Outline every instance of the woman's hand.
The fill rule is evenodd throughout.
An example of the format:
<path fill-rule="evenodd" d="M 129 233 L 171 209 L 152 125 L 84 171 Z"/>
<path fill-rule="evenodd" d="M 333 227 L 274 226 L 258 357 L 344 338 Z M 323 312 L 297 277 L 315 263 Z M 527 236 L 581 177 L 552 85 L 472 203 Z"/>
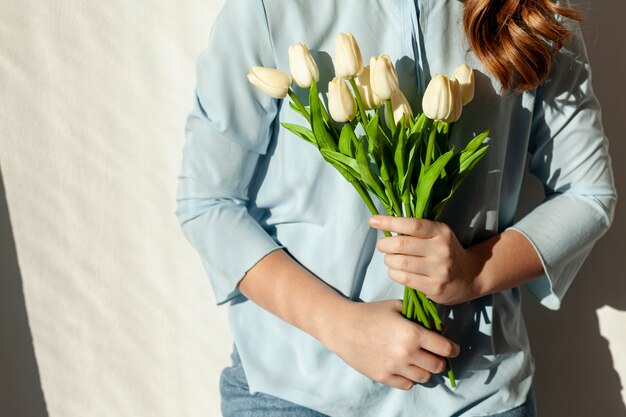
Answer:
<path fill-rule="evenodd" d="M 439 373 L 445 369 L 444 357 L 457 356 L 460 348 L 447 338 L 426 329 L 404 318 L 401 313 L 402 302 L 396 300 L 365 303 L 351 301 L 338 293 L 303 267 L 284 250 L 277 250 L 268 254 L 249 270 L 239 284 L 240 291 L 253 302 L 280 318 L 313 336 L 338 355 L 349 365 L 368 377 L 382 383 L 401 389 L 410 389 L 414 382 L 426 382 L 432 373 Z"/>
<path fill-rule="evenodd" d="M 378 215 L 370 218 L 369 224 L 374 228 L 404 235 L 381 238 L 377 243 L 377 249 L 385 253 L 384 262 L 389 268 L 389 275 L 394 281 L 422 292 L 437 303 L 451 305 L 461 303 L 481 296 L 477 278 L 483 267 L 479 257 L 462 247 L 453 232 L 446 224 L 429 220 Z"/>
<path fill-rule="evenodd" d="M 440 373 L 446 369 L 445 357 L 456 357 L 460 352 L 459 346 L 443 336 L 428 330 L 404 318 L 401 313 L 402 303 L 398 299 L 366 303 L 347 301 L 333 313 L 334 320 L 327 320 L 321 341 L 353 368 L 373 380 L 400 389 L 407 390 L 413 388 L 414 382 L 425 383 L 430 379 L 431 375 Z"/>

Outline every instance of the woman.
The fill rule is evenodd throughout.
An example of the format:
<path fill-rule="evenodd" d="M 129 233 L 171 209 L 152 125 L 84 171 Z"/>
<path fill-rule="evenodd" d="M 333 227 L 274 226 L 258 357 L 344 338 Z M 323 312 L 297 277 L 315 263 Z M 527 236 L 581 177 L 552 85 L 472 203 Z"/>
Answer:
<path fill-rule="evenodd" d="M 179 181 L 177 213 L 186 236 L 198 251 L 220 304 L 228 302 L 235 345 L 233 364 L 221 374 L 222 406 L 224 416 L 535 416 L 532 389 L 533 364 L 520 307 L 521 285 L 548 308 L 556 309 L 592 245 L 610 227 L 616 198 L 606 140 L 601 127 L 599 105 L 592 92 L 586 53 L 574 13 L 545 0 L 514 1 L 370 0 L 228 0 L 215 23 L 209 45 L 198 60 L 196 102 L 187 122 L 187 137 Z M 489 152 L 448 205 L 441 222 L 380 216 L 372 217 L 356 192 L 311 146 L 280 127 L 279 121 L 304 124 L 288 106 L 254 89 L 244 75 L 254 65 L 288 69 L 288 46 L 300 41 L 308 45 L 320 67 L 322 88 L 332 77 L 333 40 L 339 32 L 351 32 L 359 42 L 364 57 L 388 53 L 396 63 L 402 89 L 416 111 L 430 76 L 450 73 L 463 62 L 476 70 L 476 95 L 453 130 L 450 142 L 462 146 L 470 135 L 490 127 Z M 446 338 L 409 322 L 400 314 L 401 283 L 421 290 L 443 306 Z M 544 183 L 547 199 L 524 218 L 514 221 L 527 152 L 531 171 Z M 444 358 L 450 356 L 459 386 L 452 390 L 443 377 Z M 380 229 L 408 235 L 381 239 Z"/>

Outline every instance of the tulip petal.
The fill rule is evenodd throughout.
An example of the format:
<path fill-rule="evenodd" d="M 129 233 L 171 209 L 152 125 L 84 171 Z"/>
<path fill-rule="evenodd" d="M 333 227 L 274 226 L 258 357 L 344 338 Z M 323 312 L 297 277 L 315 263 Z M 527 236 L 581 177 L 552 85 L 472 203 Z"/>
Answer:
<path fill-rule="evenodd" d="M 336 38 L 334 48 L 334 55 L 333 59 L 336 77 L 345 79 L 354 78 L 360 75 L 364 69 L 362 55 L 359 47 L 353 35 L 349 33 L 340 33 Z"/>
<path fill-rule="evenodd" d="M 248 80 L 256 87 L 268 95 L 277 99 L 282 99 L 287 96 L 292 80 L 290 75 L 277 69 L 256 66 L 251 68 L 247 76 Z"/>
<path fill-rule="evenodd" d="M 294 80 L 297 85 L 302 88 L 308 88 L 312 85 L 312 80 L 319 81 L 319 69 L 310 52 L 307 46 L 301 43 L 299 43 L 289 47 L 288 51 L 290 70 Z"/>
<path fill-rule="evenodd" d="M 356 117 L 357 109 L 356 101 L 345 80 L 336 77 L 329 83 L 328 94 L 328 109 L 331 116 L 336 122 L 348 122 Z"/>

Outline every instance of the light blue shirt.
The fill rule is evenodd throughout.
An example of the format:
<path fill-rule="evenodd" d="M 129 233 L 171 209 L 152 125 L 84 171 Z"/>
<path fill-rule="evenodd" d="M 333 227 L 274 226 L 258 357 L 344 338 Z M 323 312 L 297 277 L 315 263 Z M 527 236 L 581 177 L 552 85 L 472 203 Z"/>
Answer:
<path fill-rule="evenodd" d="M 451 140 L 458 150 L 474 134 L 491 128 L 488 153 L 448 205 L 443 217 L 464 245 L 472 245 L 511 227 L 527 236 L 540 256 L 546 273 L 525 286 L 546 307 L 556 309 L 595 241 L 606 231 L 612 220 L 616 197 L 606 139 L 601 126 L 599 105 L 592 91 L 587 56 L 577 24 L 574 38 L 558 56 L 546 84 L 523 94 L 501 94 L 499 84 L 470 51 L 462 27 L 462 1 L 451 0 L 228 0 L 215 22 L 208 47 L 198 59 L 196 101 L 187 121 L 183 161 L 179 177 L 176 213 L 186 236 L 199 254 L 219 303 L 230 302 L 229 318 L 251 391 L 268 393 L 336 417 L 477 416 L 505 411 L 523 403 L 531 383 L 534 368 L 520 305 L 520 290 L 515 288 L 452 307 L 443 308 L 448 337 L 462 345 L 462 354 L 452 361 L 459 387 L 453 390 L 442 376 L 434 376 L 430 383 L 404 392 L 375 382 L 356 372 L 311 336 L 291 326 L 245 299 L 235 287 L 244 274 L 269 252 L 283 247 L 309 270 L 351 299 L 367 301 L 402 297 L 402 287 L 389 279 L 382 254 L 374 249 L 378 232 L 368 227 L 369 211 L 354 189 L 333 167 L 324 161 L 316 148 L 280 127 L 279 122 L 306 123 L 283 101 L 272 99 L 249 84 L 245 76 L 252 65 L 288 69 L 288 46 L 302 41 L 309 46 L 320 67 L 322 90 L 333 76 L 331 60 L 335 36 L 341 32 L 354 33 L 365 58 L 387 52 L 397 65 L 401 86 L 415 110 L 420 110 L 420 96 L 434 73 L 452 74 L 457 65 L 466 63 L 476 70 L 476 94 L 453 129 Z M 531 171 L 545 186 L 546 200 L 518 222 L 514 221 L 527 155 Z M 306 104 L 306 91 L 296 90 Z"/>

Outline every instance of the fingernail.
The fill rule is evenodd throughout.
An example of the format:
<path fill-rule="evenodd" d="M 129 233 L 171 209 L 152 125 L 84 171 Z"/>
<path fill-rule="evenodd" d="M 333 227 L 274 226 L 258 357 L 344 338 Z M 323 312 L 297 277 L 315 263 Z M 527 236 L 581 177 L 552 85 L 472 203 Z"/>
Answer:
<path fill-rule="evenodd" d="M 380 224 L 380 219 L 378 216 L 374 215 L 375 216 L 371 216 L 369 220 L 369 224 L 373 226 L 379 226 Z"/>
<path fill-rule="evenodd" d="M 370 225 L 375 227 L 380 226 L 381 223 L 379 217 L 375 216 L 373 216 L 369 219 L 369 223 Z"/>

